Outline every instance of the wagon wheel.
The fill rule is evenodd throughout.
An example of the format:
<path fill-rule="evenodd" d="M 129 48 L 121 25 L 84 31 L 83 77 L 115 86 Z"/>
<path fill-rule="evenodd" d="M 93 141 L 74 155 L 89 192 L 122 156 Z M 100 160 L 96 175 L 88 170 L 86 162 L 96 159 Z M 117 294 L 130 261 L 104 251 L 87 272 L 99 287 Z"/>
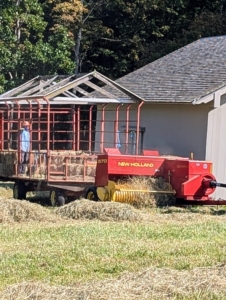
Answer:
<path fill-rule="evenodd" d="M 66 200 L 64 196 L 63 195 L 58 192 L 60 191 L 55 190 L 51 190 L 50 193 L 50 204 L 53 206 L 61 206 L 65 205 Z"/>
<path fill-rule="evenodd" d="M 26 199 L 26 196 L 27 190 L 25 185 L 24 182 L 15 182 L 13 189 L 13 198 L 16 199 L 23 200 L 21 199 Z"/>
<path fill-rule="evenodd" d="M 87 190 L 86 195 L 86 197 L 85 198 L 89 200 L 96 201 L 100 200 L 98 198 L 97 191 L 96 187 L 91 187 Z"/>
<path fill-rule="evenodd" d="M 56 190 L 51 190 L 50 192 L 50 196 L 49 201 L 50 199 L 50 203 L 52 206 L 56 206 L 57 204 L 57 194 Z"/>

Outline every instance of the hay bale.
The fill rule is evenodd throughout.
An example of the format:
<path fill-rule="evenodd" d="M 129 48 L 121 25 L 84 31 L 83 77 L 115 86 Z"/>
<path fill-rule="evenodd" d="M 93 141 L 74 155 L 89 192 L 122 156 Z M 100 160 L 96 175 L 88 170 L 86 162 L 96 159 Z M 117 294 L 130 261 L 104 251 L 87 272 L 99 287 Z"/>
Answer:
<path fill-rule="evenodd" d="M 92 182 L 94 182 L 94 179 L 96 167 L 96 161 L 97 157 L 94 154 L 81 151 L 50 151 L 51 158 L 50 163 L 50 178 L 53 180 L 62 180 L 66 175 L 68 179 L 73 180 Z M 67 175 L 65 173 L 67 169 Z M 58 172 L 58 174 L 55 173 Z"/>
<path fill-rule="evenodd" d="M 17 164 L 18 158 L 18 153 L 19 152 L 10 150 L 11 151 L 4 151 L 0 152 L 0 161 L 1 166 L 0 171 L 1 171 L 1 175 L 6 176 L 10 176 L 15 175 L 15 164 Z"/>
<path fill-rule="evenodd" d="M 46 165 L 35 165 L 31 167 L 31 170 L 32 178 L 40 178 L 44 179 L 47 173 L 47 169 Z"/>
<path fill-rule="evenodd" d="M 70 164 L 66 167 L 68 167 L 68 176 L 76 176 L 80 175 L 82 176 L 84 171 L 84 167 L 83 164 Z"/>
<path fill-rule="evenodd" d="M 123 180 L 119 180 L 117 183 L 117 189 L 130 191 L 134 194 L 133 199 L 130 197 L 128 197 L 128 201 L 124 201 L 138 207 L 161 207 L 170 206 L 175 204 L 175 199 L 173 194 L 169 194 L 160 192 L 161 191 L 169 191 L 169 184 L 165 182 L 164 178 L 159 177 L 157 178 L 141 176 L 136 176 Z M 159 193 L 140 192 L 140 190 L 149 191 L 159 191 Z"/>
<path fill-rule="evenodd" d="M 86 176 L 95 177 L 96 173 L 96 167 L 90 166 L 89 165 L 86 169 Z"/>
<path fill-rule="evenodd" d="M 80 199 L 82 200 L 77 200 L 66 205 L 55 209 L 55 213 L 60 216 L 75 219 L 97 219 L 103 221 L 120 221 L 124 220 L 133 221 L 141 220 L 142 218 L 141 213 L 130 205 L 126 204 L 110 202 L 97 202 L 84 199 Z"/>
<path fill-rule="evenodd" d="M 41 222 L 39 221 L 52 222 L 56 222 L 60 220 L 60 216 L 56 216 L 56 215 L 46 208 L 43 207 L 38 204 L 32 203 L 29 202 L 24 200 L 25 201 L 10 199 L 0 199 L 0 223 L 27 222 L 32 221 Z"/>

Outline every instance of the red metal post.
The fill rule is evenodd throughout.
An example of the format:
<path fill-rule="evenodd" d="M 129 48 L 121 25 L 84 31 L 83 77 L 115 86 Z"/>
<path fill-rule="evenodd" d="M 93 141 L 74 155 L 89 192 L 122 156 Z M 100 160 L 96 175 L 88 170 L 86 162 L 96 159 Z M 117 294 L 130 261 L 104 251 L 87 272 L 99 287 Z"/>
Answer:
<path fill-rule="evenodd" d="M 39 100 L 36 99 L 36 101 L 38 105 L 38 149 L 39 153 L 41 149 L 41 127 L 40 123 L 41 115 L 41 108 Z"/>
<path fill-rule="evenodd" d="M 105 114 L 105 109 L 107 105 L 108 104 L 104 104 L 103 106 L 102 104 L 102 112 L 101 127 L 101 132 L 100 147 L 100 152 L 103 152 L 104 140 L 104 130 Z"/>
<path fill-rule="evenodd" d="M 89 148 L 88 148 L 90 152 L 92 149 L 92 112 L 93 106 L 94 105 L 90 106 L 89 111 Z"/>
<path fill-rule="evenodd" d="M 50 104 L 47 98 L 44 97 L 44 99 L 47 103 L 47 152 L 49 155 L 50 145 Z"/>
<path fill-rule="evenodd" d="M 19 170 L 21 159 L 21 154 L 20 139 L 20 131 L 21 127 L 20 129 L 21 121 L 21 111 L 20 106 L 18 102 L 19 101 L 15 101 L 17 105 L 18 109 L 18 124 L 17 122 L 18 126 L 17 124 L 18 136 L 18 163 L 16 172 L 16 176 L 18 176 L 19 172 Z"/>
<path fill-rule="evenodd" d="M 77 148 L 76 150 L 81 150 L 79 149 L 80 147 L 80 132 L 81 128 L 79 127 L 81 127 L 80 116 L 80 106 L 78 106 L 77 111 L 77 145 L 76 149 Z"/>
<path fill-rule="evenodd" d="M 51 180 L 50 179 L 50 161 L 51 159 L 50 154 L 50 150 L 49 152 L 50 148 L 50 105 L 49 100 L 45 97 L 43 97 L 43 100 L 46 101 L 47 105 L 47 181 Z"/>
<path fill-rule="evenodd" d="M 125 146 L 125 154 L 128 154 L 128 142 L 129 126 L 129 111 L 132 104 L 129 104 L 126 109 L 126 131 Z"/>
<path fill-rule="evenodd" d="M 114 140 L 114 145 L 116 148 L 118 134 L 118 130 L 119 116 L 119 109 L 122 104 L 118 104 L 120 105 L 117 105 L 116 110 L 116 115 L 115 126 L 115 130 L 114 135 L 115 133 Z"/>
<path fill-rule="evenodd" d="M 9 123 L 10 117 L 10 108 L 8 103 L 6 101 L 5 104 L 7 107 L 7 116 L 8 120 L 7 123 L 7 149 L 9 150 L 10 133 L 10 121 Z"/>
<path fill-rule="evenodd" d="M 31 99 L 29 102 L 29 117 L 30 127 L 32 123 L 32 108 Z M 32 146 L 32 143 L 31 144 Z M 31 149 L 32 149 L 32 148 L 31 147 Z"/>
<path fill-rule="evenodd" d="M 73 107 L 73 122 L 72 126 L 73 136 L 73 144 L 72 148 L 74 152 L 76 149 L 76 130 L 77 132 L 76 127 L 76 118 L 75 107 Z"/>
<path fill-rule="evenodd" d="M 137 108 L 137 121 L 136 136 L 136 155 L 140 154 L 138 153 L 139 151 L 139 141 L 140 125 L 140 111 L 142 104 L 143 106 L 144 101 L 140 102 L 140 103 Z"/>

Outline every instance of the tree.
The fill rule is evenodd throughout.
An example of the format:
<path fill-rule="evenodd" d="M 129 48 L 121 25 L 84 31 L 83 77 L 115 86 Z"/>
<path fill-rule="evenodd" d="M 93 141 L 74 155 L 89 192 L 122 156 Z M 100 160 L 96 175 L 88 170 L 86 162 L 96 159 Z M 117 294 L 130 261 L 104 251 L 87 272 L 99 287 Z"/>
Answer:
<path fill-rule="evenodd" d="M 55 26 L 61 25 L 68 30 L 70 35 L 74 37 L 74 55 L 75 69 L 75 73 L 81 72 L 82 66 L 82 62 L 83 58 L 82 57 L 81 48 L 82 36 L 83 30 L 86 31 L 86 23 L 89 23 L 97 11 L 101 9 L 104 4 L 105 6 L 107 2 L 108 4 L 108 0 L 101 0 L 97 1 L 91 0 L 73 0 L 67 1 L 53 0 L 55 1 L 49 0 L 53 3 L 55 3 L 53 10 L 53 18 L 56 22 Z M 93 32 L 97 33 L 94 26 Z M 86 37 L 83 38 L 86 40 Z"/>
<path fill-rule="evenodd" d="M 92 71 L 96 69 L 107 76 L 116 79 L 181 47 L 203 36 L 225 34 L 226 28 L 226 0 L 97 0 L 1 0 L 0 5 L 0 93 L 3 89 L 19 84 L 22 80 L 26 80 L 39 74 L 67 74 Z"/>
<path fill-rule="evenodd" d="M 70 54 L 71 43 L 67 33 L 64 29 L 60 27 L 56 30 L 56 34 L 49 37 L 50 38 L 46 41 L 44 36 L 47 24 L 44 20 L 44 14 L 42 4 L 37 0 L 2 0 L 0 6 L 1 15 L 0 16 L 1 23 L 0 30 L 0 69 L 1 90 L 3 90 L 3 86 L 9 88 L 33 77 L 39 74 L 48 74 L 57 73 L 60 69 L 67 73 L 72 71 L 73 63 L 70 58 L 71 52 Z"/>

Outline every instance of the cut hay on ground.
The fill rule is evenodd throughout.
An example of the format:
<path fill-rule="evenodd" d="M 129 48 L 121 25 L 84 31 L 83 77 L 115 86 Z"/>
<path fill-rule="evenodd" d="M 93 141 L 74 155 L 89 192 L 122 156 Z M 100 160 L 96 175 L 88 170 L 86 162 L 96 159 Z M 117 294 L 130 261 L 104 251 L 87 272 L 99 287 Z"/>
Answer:
<path fill-rule="evenodd" d="M 10 199 L 0 199 L 0 223 L 24 222 L 34 221 L 38 222 L 42 221 L 47 222 L 56 222 L 60 220 L 60 217 L 57 216 L 48 209 L 41 206 L 41 205 L 29 202 L 24 200 L 25 201 Z"/>
<path fill-rule="evenodd" d="M 140 176 L 137 177 L 135 176 L 130 178 L 129 178 L 124 181 L 120 180 L 117 183 L 117 189 L 119 189 L 123 192 L 124 190 L 128 191 L 128 197 L 124 201 L 140 208 L 143 207 L 163 207 L 170 206 L 175 204 L 175 199 L 173 195 L 169 193 L 165 193 L 162 191 L 170 192 L 172 188 L 164 179 L 160 177 L 156 178 Z M 149 192 L 141 192 L 142 190 L 147 191 L 153 191 L 153 193 Z"/>
<path fill-rule="evenodd" d="M 13 193 L 12 189 L 13 185 L 11 184 L 10 186 L 10 184 L 5 186 L 4 187 L 0 186 L 0 198 L 4 198 L 7 199 L 12 198 Z"/>
<path fill-rule="evenodd" d="M 69 287 L 57 286 L 51 286 L 41 283 L 25 283 L 13 285 L 4 290 L 0 295 L 0 300 L 29 300 L 34 299 L 39 300 L 43 299 L 48 300 L 86 300 L 90 299 L 95 300 L 127 300 L 160 299 L 226 299 L 226 267 L 197 268 L 190 271 L 178 271 L 165 268 L 163 269 L 151 268 L 138 273 L 130 273 L 124 274 L 117 279 L 106 280 L 102 281 L 88 282 L 84 284 L 78 284 Z"/>
<path fill-rule="evenodd" d="M 134 221 L 141 220 L 141 213 L 137 210 L 131 206 L 127 204 L 110 202 L 97 202 L 84 199 L 80 199 L 82 200 L 77 200 L 55 210 L 55 213 L 60 216 L 75 219 L 97 219 L 103 221 L 124 221 L 122 220 Z"/>

